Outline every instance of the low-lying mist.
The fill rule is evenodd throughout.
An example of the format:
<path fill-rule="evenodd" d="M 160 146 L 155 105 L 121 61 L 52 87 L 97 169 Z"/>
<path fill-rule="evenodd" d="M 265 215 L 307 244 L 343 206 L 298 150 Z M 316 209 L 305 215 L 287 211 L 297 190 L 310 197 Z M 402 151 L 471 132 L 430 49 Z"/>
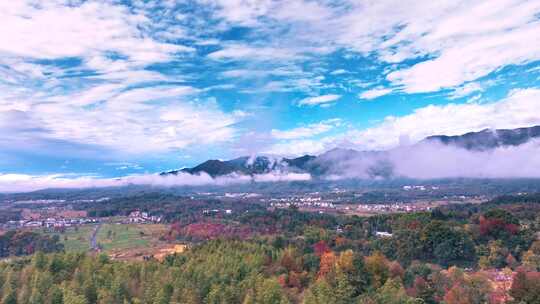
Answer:
<path fill-rule="evenodd" d="M 25 192 L 51 188 L 65 188 L 69 189 L 88 188 L 111 187 L 119 187 L 133 185 L 139 185 L 163 187 L 188 186 L 203 186 L 207 185 L 218 186 L 224 186 L 236 184 L 271 182 L 303 181 L 307 181 L 311 179 L 310 174 L 300 173 L 274 172 L 251 176 L 236 174 L 232 174 L 214 178 L 209 175 L 204 173 L 193 175 L 186 173 L 180 173 L 177 175 L 164 175 L 154 174 L 136 175 L 117 178 L 102 178 L 90 176 L 74 177 L 59 175 L 36 176 L 15 174 L 0 174 L 0 192 Z"/>
<path fill-rule="evenodd" d="M 296 169 L 284 167 L 264 174 L 248 175 L 234 173 L 217 177 L 212 177 L 206 173 L 192 174 L 180 172 L 176 175 L 163 175 L 155 174 L 135 175 L 118 178 L 103 178 L 92 176 L 84 176 L 54 175 L 38 176 L 15 174 L 0 174 L 0 192 L 25 192 L 49 188 L 82 188 L 115 187 L 134 185 L 143 185 L 161 187 L 192 186 L 222 186 L 255 183 L 306 181 L 334 181 L 348 179 L 371 180 L 388 180 L 404 178 L 425 180 L 430 179 L 469 178 L 540 178 L 540 139 L 517 146 L 506 146 L 483 151 L 474 150 L 433 142 L 422 142 L 414 145 L 398 147 L 389 151 L 375 152 L 359 152 L 351 150 L 336 150 L 317 157 L 311 171 L 300 172 Z"/>
<path fill-rule="evenodd" d="M 359 153 L 354 157 L 334 157 L 331 162 L 336 164 L 329 168 L 331 173 L 327 178 L 331 179 L 354 178 L 403 178 L 424 179 L 457 178 L 533 178 L 540 177 L 540 141 L 536 140 L 519 146 L 512 146 L 500 147 L 484 151 L 477 151 L 434 142 L 423 142 L 415 145 L 399 147 L 389 151 L 373 153 Z"/>

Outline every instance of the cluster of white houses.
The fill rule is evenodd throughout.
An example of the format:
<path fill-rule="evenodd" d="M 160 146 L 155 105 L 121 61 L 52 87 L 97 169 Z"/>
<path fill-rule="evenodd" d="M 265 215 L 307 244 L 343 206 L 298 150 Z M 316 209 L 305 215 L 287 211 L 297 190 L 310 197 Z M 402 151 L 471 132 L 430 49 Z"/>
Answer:
<path fill-rule="evenodd" d="M 24 227 L 35 228 L 39 227 L 54 228 L 68 227 L 73 226 L 87 224 L 97 223 L 99 221 L 94 218 L 75 218 L 71 219 L 59 218 L 60 219 L 54 218 L 49 218 L 42 220 L 27 220 L 13 221 L 9 221 L 5 224 L 6 228 L 13 228 Z"/>
<path fill-rule="evenodd" d="M 276 208 L 287 208 L 291 206 L 310 208 L 328 208 L 332 209 L 336 208 L 334 204 L 330 202 L 326 202 L 318 200 L 319 201 L 306 201 L 284 202 L 272 202 L 271 201 L 270 206 Z"/>
<path fill-rule="evenodd" d="M 406 191 L 414 190 L 425 191 L 429 189 L 434 190 L 439 190 L 439 187 L 437 186 L 433 186 L 415 185 L 407 185 L 402 187 L 402 189 Z"/>
<path fill-rule="evenodd" d="M 231 214 L 232 214 L 232 210 L 230 209 L 205 209 L 201 212 L 205 215 L 211 215 L 220 213 Z"/>
<path fill-rule="evenodd" d="M 129 214 L 128 218 L 128 222 L 133 223 L 158 223 L 162 221 L 162 219 L 160 216 L 150 215 L 146 212 L 136 211 L 134 211 Z"/>
<path fill-rule="evenodd" d="M 401 204 L 395 203 L 393 204 L 362 204 L 358 205 L 357 210 L 365 212 L 408 212 L 427 211 L 431 210 L 431 207 L 418 204 Z"/>

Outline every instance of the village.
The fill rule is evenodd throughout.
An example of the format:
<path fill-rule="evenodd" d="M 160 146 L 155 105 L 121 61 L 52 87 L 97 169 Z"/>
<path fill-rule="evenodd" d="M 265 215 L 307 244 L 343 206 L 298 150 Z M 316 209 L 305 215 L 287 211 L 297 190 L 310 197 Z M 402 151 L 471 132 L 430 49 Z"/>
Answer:
<path fill-rule="evenodd" d="M 423 201 L 406 203 L 402 202 L 371 204 L 349 202 L 339 203 L 324 200 L 320 197 L 306 197 L 302 198 L 288 198 L 272 199 L 269 204 L 270 208 L 275 208 L 279 209 L 288 208 L 294 206 L 304 211 L 324 212 L 353 214 L 357 213 L 364 214 L 406 213 L 409 213 L 423 211 L 429 211 L 436 206 L 443 204 L 443 202 L 427 202 Z"/>
<path fill-rule="evenodd" d="M 52 213 L 50 208 L 43 208 L 45 209 L 33 210 L 24 209 L 21 213 L 22 220 L 11 220 L 4 223 L 0 223 L 0 229 L 5 230 L 24 228 L 50 228 L 58 230 L 59 229 L 77 226 L 96 224 L 103 221 L 109 221 L 112 219 L 106 218 L 97 218 L 87 216 L 87 211 L 59 210 L 55 209 Z M 162 216 L 151 215 L 147 212 L 143 212 L 138 210 L 134 210 L 126 217 L 117 217 L 115 222 L 122 224 L 137 223 L 137 224 L 154 223 L 162 223 Z"/>

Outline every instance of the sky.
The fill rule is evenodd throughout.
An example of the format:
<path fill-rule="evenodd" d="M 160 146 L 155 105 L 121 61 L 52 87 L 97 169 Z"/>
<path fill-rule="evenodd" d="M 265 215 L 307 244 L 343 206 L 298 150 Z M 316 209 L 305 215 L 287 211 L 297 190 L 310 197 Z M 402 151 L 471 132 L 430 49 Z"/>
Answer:
<path fill-rule="evenodd" d="M 488 128 L 514 128 L 540 125 L 540 1 L 453 1 L 252 0 L 180 0 L 146 1 L 13 0 L 0 2 L 0 181 L 25 180 L 37 177 L 67 180 L 71 177 L 88 179 L 147 174 L 194 165 L 207 159 L 226 159 L 244 155 L 265 154 L 283 156 L 317 154 L 336 147 L 348 147 L 360 150 L 382 150 L 417 141 L 434 134 L 456 135 Z"/>

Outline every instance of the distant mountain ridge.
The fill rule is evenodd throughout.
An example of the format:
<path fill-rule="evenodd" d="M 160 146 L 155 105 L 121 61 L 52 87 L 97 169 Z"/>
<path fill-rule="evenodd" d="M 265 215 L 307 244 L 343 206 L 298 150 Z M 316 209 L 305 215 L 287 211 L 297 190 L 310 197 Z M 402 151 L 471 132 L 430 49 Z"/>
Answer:
<path fill-rule="evenodd" d="M 266 156 L 246 157 L 241 157 L 234 159 L 225 161 L 217 160 L 208 160 L 192 168 L 186 168 L 179 170 L 175 170 L 162 173 L 161 175 L 184 173 L 195 174 L 206 173 L 213 177 L 215 177 L 235 173 L 249 175 L 263 174 L 278 170 L 309 171 L 307 164 L 317 157 L 310 155 L 305 155 L 300 157 L 290 159 L 286 158 L 279 159 Z"/>
<path fill-rule="evenodd" d="M 534 127 L 511 129 L 497 129 L 495 130 L 487 129 L 477 132 L 470 132 L 462 135 L 452 136 L 439 135 L 427 137 L 424 141 L 430 142 L 437 141 L 446 145 L 451 145 L 467 149 L 468 150 L 487 150 L 504 146 L 517 146 L 525 143 L 535 138 L 540 138 L 540 126 L 534 126 Z"/>
<path fill-rule="evenodd" d="M 274 172 L 284 172 L 307 173 L 315 177 L 340 175 L 354 167 L 365 172 L 367 177 L 387 177 L 392 176 L 393 166 L 389 156 L 399 150 L 397 149 L 386 151 L 359 151 L 352 149 L 335 148 L 317 156 L 311 155 L 306 155 L 295 158 L 282 158 L 266 156 L 242 157 L 224 161 L 220 160 L 208 160 L 194 167 L 164 172 L 160 175 L 176 175 L 180 173 L 197 174 L 205 173 L 213 177 L 217 177 L 231 174 L 256 175 Z M 446 146 L 452 146 L 473 151 L 484 151 L 505 146 L 518 146 L 526 143 L 533 139 L 540 139 L 540 125 L 535 127 L 512 129 L 501 129 L 493 130 L 487 129 L 477 132 L 472 132 L 456 136 L 437 135 L 428 137 L 414 145 L 407 148 L 409 152 L 431 143 L 439 143 Z"/>

